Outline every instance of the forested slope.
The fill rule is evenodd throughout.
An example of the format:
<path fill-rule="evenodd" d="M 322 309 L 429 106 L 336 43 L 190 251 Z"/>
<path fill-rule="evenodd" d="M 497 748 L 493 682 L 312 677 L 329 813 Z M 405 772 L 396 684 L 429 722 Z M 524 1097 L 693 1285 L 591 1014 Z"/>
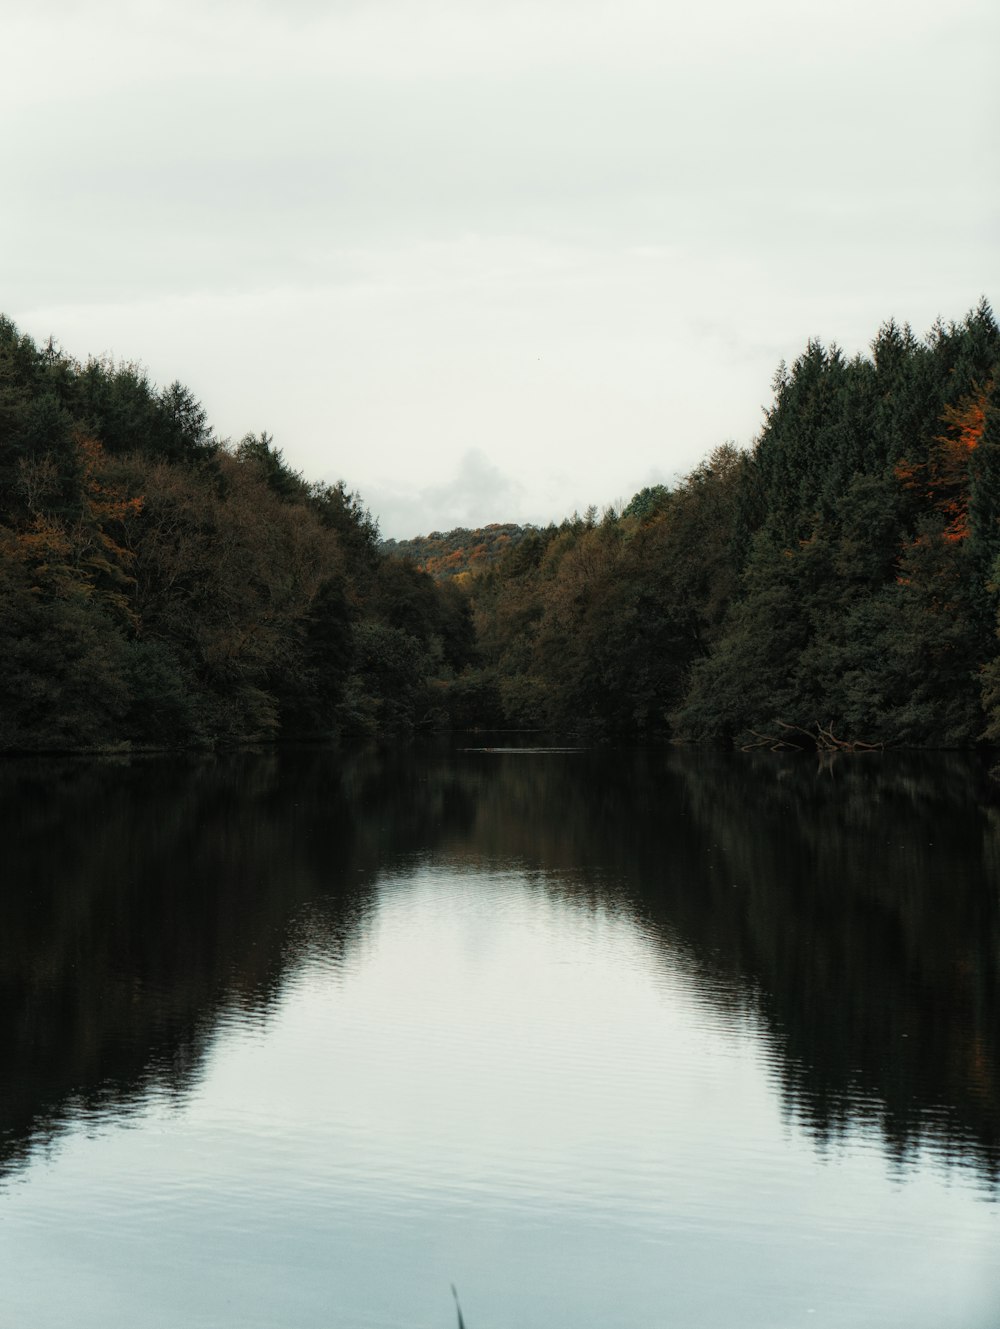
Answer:
<path fill-rule="evenodd" d="M 957 746 L 1000 737 L 1000 670 L 996 638 L 1000 543 L 1000 333 L 985 301 L 961 323 L 936 325 L 924 340 L 891 322 L 880 330 L 868 356 L 848 357 L 813 341 L 790 369 L 781 366 L 762 433 L 748 452 L 722 446 L 675 489 L 644 490 L 623 511 L 535 533 L 472 586 L 476 625 L 485 667 L 478 686 L 489 686 L 506 722 L 575 728 L 599 736 L 668 734 L 688 739 L 738 741 L 740 745 L 819 742 Z"/>
<path fill-rule="evenodd" d="M 493 523 L 481 528 L 455 528 L 445 533 L 436 531 L 404 540 L 385 539 L 380 546 L 385 552 L 411 561 L 440 582 L 455 578 L 462 585 L 475 573 L 483 570 L 495 563 L 530 534 L 536 528 L 512 523 Z"/>
<path fill-rule="evenodd" d="M 740 744 L 964 746 L 1000 739 L 1000 331 L 986 301 L 959 323 L 937 324 L 924 339 L 891 322 L 879 331 L 868 354 L 850 358 L 815 341 L 775 376 L 773 404 L 751 449 L 721 446 L 677 486 L 644 489 L 625 507 L 536 529 L 502 525 L 399 543 L 404 559 L 379 546 L 377 524 L 346 486 L 310 484 L 286 465 L 270 437 L 250 434 L 234 446 L 216 439 L 199 405 L 179 383 L 159 391 L 136 366 L 74 361 L 50 345 L 41 349 L 0 318 L 0 750 L 215 743 L 290 736 L 393 735 L 444 725 L 544 728 L 604 739 L 676 738 Z"/>
<path fill-rule="evenodd" d="M 379 552 L 377 524 L 344 485 L 309 484 L 285 465 L 271 438 L 249 435 L 233 447 L 215 438 L 200 406 L 179 383 L 158 391 L 138 367 L 98 361 L 80 365 L 51 345 L 40 349 L 7 319 L 0 321 L 0 750 L 218 743 L 278 736 L 397 733 L 432 720 L 438 697 L 428 681 L 467 662 L 472 644 L 467 604 L 410 565 Z"/>

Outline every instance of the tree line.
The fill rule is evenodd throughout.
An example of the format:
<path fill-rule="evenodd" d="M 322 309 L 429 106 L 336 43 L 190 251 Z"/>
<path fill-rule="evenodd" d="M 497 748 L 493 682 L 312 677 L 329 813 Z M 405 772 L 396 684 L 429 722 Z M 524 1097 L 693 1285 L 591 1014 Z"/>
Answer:
<path fill-rule="evenodd" d="M 461 584 L 468 583 L 470 578 L 495 562 L 527 536 L 536 527 L 511 523 L 493 523 L 481 528 L 455 528 L 446 533 L 436 532 L 403 540 L 387 539 L 382 541 L 382 550 L 408 559 L 439 581 L 455 579 Z"/>
<path fill-rule="evenodd" d="M 345 484 L 312 484 L 288 466 L 268 434 L 249 434 L 235 444 L 216 438 L 198 401 L 179 383 L 158 390 L 139 366 L 94 359 L 80 365 L 50 342 L 41 348 L 0 317 L 0 750 L 134 745 L 181 746 L 300 736 L 394 735 L 450 725 L 574 731 L 595 740 L 671 738 L 752 746 L 966 746 L 1000 739 L 1000 329 L 986 300 L 960 322 L 938 323 L 922 338 L 891 321 L 879 330 L 867 354 L 850 357 L 817 341 L 774 376 L 772 404 L 750 449 L 723 444 L 679 484 L 646 487 L 624 506 L 538 528 L 496 527 L 383 546 L 376 521 Z"/>
<path fill-rule="evenodd" d="M 200 404 L 179 382 L 158 390 L 139 366 L 95 358 L 81 365 L 50 342 L 40 348 L 7 318 L 0 320 L 0 750 L 186 746 L 297 736 L 320 737 L 403 733 L 432 720 L 438 699 L 428 680 L 464 667 L 474 651 L 469 608 L 456 589 L 440 588 L 408 562 L 386 556 L 379 549 L 377 523 L 345 484 L 311 484 L 290 468 L 268 434 L 249 434 L 236 444 L 217 439 Z"/>
<path fill-rule="evenodd" d="M 937 323 L 924 339 L 891 321 L 880 329 L 868 354 L 851 357 L 813 340 L 791 367 L 780 366 L 762 431 L 748 451 L 722 445 L 678 485 L 646 488 L 623 507 L 535 531 L 471 585 L 482 667 L 476 683 L 506 723 L 580 730 L 597 737 L 670 737 L 754 747 L 964 746 L 1000 739 L 1000 665 L 997 636 L 1000 552 L 1000 331 L 986 300 L 959 323 Z"/>

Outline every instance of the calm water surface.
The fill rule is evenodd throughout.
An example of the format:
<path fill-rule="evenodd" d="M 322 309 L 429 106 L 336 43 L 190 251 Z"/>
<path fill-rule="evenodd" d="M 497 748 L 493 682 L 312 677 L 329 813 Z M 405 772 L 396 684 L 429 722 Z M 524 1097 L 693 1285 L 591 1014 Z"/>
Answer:
<path fill-rule="evenodd" d="M 393 1329 L 455 1326 L 449 1283 L 457 1283 L 468 1329 L 754 1328 L 995 1329 L 1000 1323 L 1000 818 L 995 790 L 974 761 L 871 756 L 836 762 L 745 755 L 433 750 L 378 756 L 289 751 L 205 761 L 7 762 L 0 770 L 0 816 L 5 853 L 0 898 L 0 1329 L 377 1326 Z"/>

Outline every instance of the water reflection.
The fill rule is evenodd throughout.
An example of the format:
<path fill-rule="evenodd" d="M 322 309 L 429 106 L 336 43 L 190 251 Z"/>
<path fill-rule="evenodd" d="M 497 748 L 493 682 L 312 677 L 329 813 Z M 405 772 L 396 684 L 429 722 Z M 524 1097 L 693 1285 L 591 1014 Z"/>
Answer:
<path fill-rule="evenodd" d="M 351 932 L 351 916 L 364 908 L 364 883 L 341 870 L 351 855 L 351 821 L 336 784 L 319 800 L 305 771 L 302 786 L 283 782 L 276 758 L 256 757 L 214 762 L 65 763 L 20 761 L 3 767 L 2 832 L 9 851 L 0 903 L 0 940 L 3 1158 L 7 1165 L 22 1158 L 33 1141 L 49 1139 L 68 1118 L 135 1105 L 156 1088 L 181 1097 L 196 1079 L 215 1021 L 226 1007 L 265 1011 L 283 981 L 287 919 L 300 901 L 314 898 L 340 877 L 341 928 L 330 933 L 333 947 Z"/>
<path fill-rule="evenodd" d="M 365 946 L 381 882 L 430 864 L 507 869 L 577 910 L 622 916 L 688 979 L 692 990 L 723 1013 L 753 1012 L 787 1113 L 827 1153 L 851 1132 L 871 1131 L 896 1169 L 922 1150 L 976 1172 L 995 1191 L 1000 1165 L 1000 820 L 992 786 L 975 760 L 873 756 L 818 765 L 811 759 L 666 751 L 631 754 L 407 751 L 353 755 L 288 750 L 215 759 L 88 763 L 21 760 L 0 767 L 0 818 L 7 854 L 0 904 L 0 1168 L 10 1171 L 80 1118 L 134 1110 L 153 1094 L 182 1098 L 196 1085 L 216 1030 L 232 1018 L 265 1020 L 292 975 L 308 958 L 336 968 Z"/>

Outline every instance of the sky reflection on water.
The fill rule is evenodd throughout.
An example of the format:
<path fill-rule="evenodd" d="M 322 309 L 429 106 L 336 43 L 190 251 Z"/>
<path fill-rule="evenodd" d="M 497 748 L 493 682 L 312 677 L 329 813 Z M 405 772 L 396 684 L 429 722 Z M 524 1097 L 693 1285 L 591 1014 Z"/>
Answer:
<path fill-rule="evenodd" d="M 671 814 L 647 821 L 648 770 L 589 787 L 557 760 L 529 776 L 445 761 L 345 779 L 337 805 L 324 765 L 273 771 L 236 790 L 231 771 L 192 794 L 188 777 L 173 787 L 205 815 L 196 830 L 177 818 L 192 861 L 212 868 L 178 896 L 177 849 L 157 877 L 165 843 L 115 857 L 102 834 L 93 878 L 75 858 L 40 909 L 46 836 L 27 834 L 19 881 L 36 883 L 7 914 L 34 952 L 6 951 L 8 1062 L 6 1181 L 0 1180 L 0 1324 L 41 1326 L 452 1325 L 449 1283 L 457 1282 L 468 1326 L 802 1325 L 985 1329 L 1000 1319 L 1000 1224 L 986 1049 L 979 1071 L 968 1059 L 968 946 L 996 944 L 962 891 L 977 889 L 975 862 L 950 877 L 950 909 L 978 925 L 935 927 L 941 958 L 915 939 L 913 919 L 935 919 L 934 864 L 903 882 L 910 933 L 903 990 L 872 939 L 872 916 L 886 919 L 888 883 L 848 883 L 835 927 L 824 875 L 782 886 L 757 880 L 765 861 L 791 863 L 789 826 L 775 840 L 759 797 L 734 844 L 734 788 L 673 772 Z M 965 984 L 948 1014 L 961 1073 L 944 1065 L 933 1027 L 922 1055 L 890 1062 L 883 1020 L 910 1023 L 952 971 Z M 798 948 L 822 974 L 831 954 L 852 956 L 859 1014 L 868 1000 L 872 1048 L 822 1000 L 843 978 L 803 984 L 797 1011 L 785 984 Z M 44 1045 L 32 1059 L 24 1020 L 44 1042 L 68 992 L 89 1012 L 63 1051 L 73 1078 L 58 1090 Z M 143 791 L 134 779 L 119 790 L 123 827 L 162 810 L 162 781 Z M 104 937 L 86 974 L 58 962 L 79 937 Z M 68 847 L 82 852 L 91 808 L 85 796 L 67 822 Z M 832 817 L 848 815 L 841 796 L 799 840 L 822 833 L 835 861 Z M 532 838 L 534 818 L 562 809 L 548 839 Z M 170 937 L 191 936 L 186 968 Z M 893 834 L 912 835 L 897 806 Z"/>

